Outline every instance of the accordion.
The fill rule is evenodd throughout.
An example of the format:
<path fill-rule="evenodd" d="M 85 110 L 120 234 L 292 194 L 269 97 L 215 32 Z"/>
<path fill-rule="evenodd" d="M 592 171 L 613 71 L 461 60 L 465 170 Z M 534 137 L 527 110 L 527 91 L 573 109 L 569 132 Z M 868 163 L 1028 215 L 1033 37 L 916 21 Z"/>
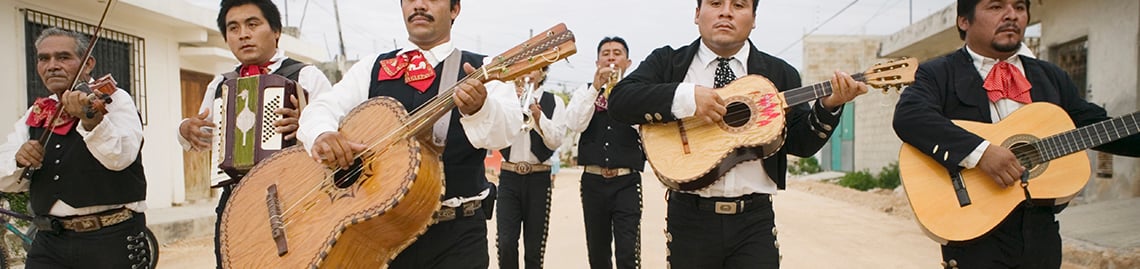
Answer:
<path fill-rule="evenodd" d="M 215 178 L 211 185 L 216 187 L 235 183 L 258 163 L 284 148 L 294 145 L 296 140 L 285 140 L 283 134 L 276 132 L 275 122 L 283 116 L 273 112 L 281 107 L 294 109 L 298 106 L 291 101 L 290 97 L 298 94 L 299 88 L 295 82 L 283 76 L 271 74 L 225 79 L 220 86 L 214 103 L 213 114 L 214 123 L 219 128 L 215 131 L 213 159 L 219 169 L 229 177 Z M 304 92 L 297 98 L 304 101 Z"/>

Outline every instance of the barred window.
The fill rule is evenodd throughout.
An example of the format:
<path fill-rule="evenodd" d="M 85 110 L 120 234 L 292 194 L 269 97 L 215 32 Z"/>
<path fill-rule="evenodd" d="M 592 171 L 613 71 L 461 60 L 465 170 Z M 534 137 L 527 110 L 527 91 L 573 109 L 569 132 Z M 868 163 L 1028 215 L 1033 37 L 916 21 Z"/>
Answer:
<path fill-rule="evenodd" d="M 100 37 L 92 53 L 97 62 L 91 75 L 97 78 L 109 73 L 114 77 L 119 88 L 123 89 L 131 94 L 139 110 L 143 126 L 147 124 L 147 112 L 145 60 L 145 40 L 139 37 L 104 28 L 100 33 Z M 25 18 L 24 28 L 26 45 L 27 81 L 27 103 L 29 107 L 36 98 L 50 95 L 36 71 L 35 40 L 44 29 L 54 27 L 86 34 L 89 38 L 97 26 L 29 9 L 20 9 Z"/>
<path fill-rule="evenodd" d="M 1069 42 L 1054 46 L 1050 48 L 1050 54 L 1053 63 L 1057 65 L 1070 76 L 1077 88 L 1081 98 L 1087 98 L 1088 91 L 1087 74 L 1088 41 L 1086 36 Z"/>

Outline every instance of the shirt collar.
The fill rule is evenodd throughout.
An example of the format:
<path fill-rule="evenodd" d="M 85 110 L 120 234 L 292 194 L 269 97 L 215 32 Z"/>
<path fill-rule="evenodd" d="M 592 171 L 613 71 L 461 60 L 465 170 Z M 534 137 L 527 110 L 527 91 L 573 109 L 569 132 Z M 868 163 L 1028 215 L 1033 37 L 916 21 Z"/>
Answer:
<path fill-rule="evenodd" d="M 697 61 L 707 68 L 716 64 L 716 60 L 719 56 L 710 49 L 702 42 L 698 42 L 699 46 L 697 57 Z M 747 42 L 731 57 L 735 58 L 729 63 L 736 62 L 740 63 L 740 66 L 747 66 L 743 63 L 747 63 L 751 45 L 750 39 L 745 41 Z"/>
<path fill-rule="evenodd" d="M 418 47 L 413 49 L 420 51 L 424 55 L 425 59 L 429 65 L 433 66 L 437 66 L 440 62 L 450 55 L 454 49 L 454 47 L 451 41 L 447 41 L 428 50 L 419 49 Z M 409 48 L 403 48 L 396 54 L 402 54 L 410 50 Z"/>
<path fill-rule="evenodd" d="M 973 63 L 975 67 L 984 79 L 988 74 L 990 69 L 999 61 L 998 59 L 986 57 L 979 54 L 974 51 L 967 46 L 965 46 L 968 53 L 971 57 Z M 1019 54 L 1016 54 L 1004 60 L 1006 62 L 1012 64 L 1020 70 L 1022 66 Z"/>
<path fill-rule="evenodd" d="M 273 63 L 266 67 L 269 73 L 273 73 L 279 68 L 281 67 L 282 63 L 286 58 L 284 51 L 280 49 L 276 49 L 274 54 L 269 61 Z M 236 64 L 236 68 L 240 68 L 245 65 L 241 63 Z"/>

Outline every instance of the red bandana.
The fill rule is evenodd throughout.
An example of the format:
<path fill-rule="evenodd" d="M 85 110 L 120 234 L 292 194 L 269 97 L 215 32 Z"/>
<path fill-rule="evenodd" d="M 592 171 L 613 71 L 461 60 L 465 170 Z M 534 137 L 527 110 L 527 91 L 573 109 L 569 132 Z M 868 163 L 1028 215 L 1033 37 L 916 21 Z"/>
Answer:
<path fill-rule="evenodd" d="M 268 62 L 262 65 L 247 65 L 243 66 L 240 70 L 240 75 L 243 77 L 254 76 L 264 74 L 269 74 L 268 70 L 268 66 L 273 64 L 275 62 Z"/>
<path fill-rule="evenodd" d="M 983 86 L 987 91 L 988 96 L 991 102 L 995 102 L 1003 98 L 1007 98 L 1020 103 L 1025 104 L 1032 102 L 1030 93 L 1029 93 L 1031 86 L 1023 74 L 1012 64 L 1003 61 L 994 65 L 987 77 Z"/>
<path fill-rule="evenodd" d="M 57 110 L 58 101 L 47 97 L 41 97 L 36 100 L 32 107 L 31 113 L 25 123 L 30 127 L 49 128 L 47 123 L 53 117 Z M 66 135 L 71 129 L 76 122 L 76 118 L 66 113 L 61 113 L 50 128 L 55 134 L 62 135 Z"/>
<path fill-rule="evenodd" d="M 427 62 L 423 54 L 417 50 L 410 50 L 394 58 L 387 59 L 380 61 L 381 67 L 378 76 L 378 81 L 382 81 L 395 79 L 403 77 L 406 83 L 422 93 L 426 91 L 431 85 L 434 80 L 435 76 L 434 68 Z"/>

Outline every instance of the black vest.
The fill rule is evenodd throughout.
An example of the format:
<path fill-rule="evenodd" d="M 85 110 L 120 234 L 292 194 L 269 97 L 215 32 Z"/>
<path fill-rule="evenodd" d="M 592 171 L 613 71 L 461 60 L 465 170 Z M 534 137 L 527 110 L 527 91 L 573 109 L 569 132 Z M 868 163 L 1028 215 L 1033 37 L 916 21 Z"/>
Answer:
<path fill-rule="evenodd" d="M 540 162 L 546 162 L 553 154 L 554 149 L 547 148 L 542 138 L 536 129 L 529 132 L 530 140 L 530 149 Z M 556 105 L 555 98 L 553 94 L 547 92 L 543 92 L 539 102 L 543 114 L 547 119 L 551 119 Z M 500 150 L 504 157 L 504 158 L 510 161 L 510 155 L 511 147 Z M 523 108 L 524 113 L 530 113 L 530 108 Z M 539 119 L 531 119 L 536 121 Z"/>
<path fill-rule="evenodd" d="M 146 181 L 140 151 L 134 162 L 122 171 L 113 171 L 106 168 L 92 155 L 82 137 L 75 129 L 81 123 L 77 121 L 71 131 L 66 135 L 53 134 L 46 145 L 42 167 L 31 176 L 30 195 L 32 210 L 41 215 L 46 215 L 57 200 L 61 200 L 73 207 L 80 208 L 89 206 L 122 204 L 146 200 Z M 33 127 L 29 129 L 31 137 L 39 137 L 46 129 Z"/>
<path fill-rule="evenodd" d="M 578 161 L 579 165 L 596 165 L 608 168 L 629 168 L 639 171 L 643 171 L 646 160 L 638 131 L 628 124 L 621 123 L 614 120 L 608 115 L 608 110 L 594 112 L 587 128 L 581 135 L 579 140 Z"/>
<path fill-rule="evenodd" d="M 456 197 L 471 197 L 476 196 L 485 189 L 489 183 L 485 180 L 484 161 L 486 150 L 474 148 L 467 137 L 459 120 L 460 114 L 458 108 L 453 108 L 447 136 L 447 141 L 441 156 L 443 163 L 445 186 L 444 200 Z M 398 50 L 380 55 L 375 61 L 372 70 L 372 78 L 370 82 L 369 97 L 386 96 L 396 99 L 410 112 L 424 104 L 439 93 L 439 85 L 442 75 L 442 68 L 445 63 L 441 62 L 434 67 L 436 76 L 432 84 L 425 92 L 421 92 L 406 84 L 402 78 L 383 81 L 379 81 L 377 76 L 380 71 L 380 61 L 396 57 Z M 461 51 L 461 62 L 470 63 L 473 67 L 478 68 L 482 66 L 484 56 L 469 52 Z M 453 80 L 457 80 L 468 75 L 460 68 L 458 78 L 446 78 Z"/>

